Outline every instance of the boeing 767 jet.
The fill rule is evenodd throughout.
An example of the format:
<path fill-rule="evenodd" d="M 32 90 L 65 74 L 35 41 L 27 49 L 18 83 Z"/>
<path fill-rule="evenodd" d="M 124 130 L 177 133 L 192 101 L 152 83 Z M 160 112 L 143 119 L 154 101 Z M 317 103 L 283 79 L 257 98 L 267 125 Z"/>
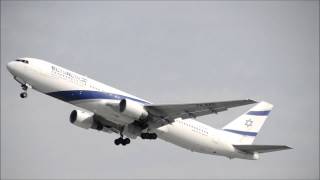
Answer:
<path fill-rule="evenodd" d="M 109 133 L 117 133 L 120 137 L 114 140 L 114 144 L 124 146 L 130 144 L 131 140 L 139 137 L 142 139 L 155 139 L 159 138 L 189 150 L 201 153 L 224 156 L 231 159 L 236 158 L 254 160 L 259 159 L 259 154 L 274 151 L 290 149 L 290 147 L 282 145 L 253 145 L 254 140 L 266 120 L 272 109 L 273 105 L 264 101 L 258 102 L 249 99 L 241 100 L 214 102 L 183 104 L 153 104 L 148 101 L 119 90 L 54 64 L 39 59 L 31 58 L 19 58 L 8 63 L 7 68 L 17 82 L 20 83 L 23 91 L 20 95 L 21 98 L 27 98 L 27 89 L 31 88 L 45 94 L 74 105 L 84 110 L 73 110 L 70 115 L 70 122 L 79 127 L 86 129 L 92 129 Z M 239 106 L 247 105 L 257 103 L 256 105 L 246 112 L 220 129 L 213 128 L 194 119 L 197 117 L 211 114 L 215 114 Z"/>

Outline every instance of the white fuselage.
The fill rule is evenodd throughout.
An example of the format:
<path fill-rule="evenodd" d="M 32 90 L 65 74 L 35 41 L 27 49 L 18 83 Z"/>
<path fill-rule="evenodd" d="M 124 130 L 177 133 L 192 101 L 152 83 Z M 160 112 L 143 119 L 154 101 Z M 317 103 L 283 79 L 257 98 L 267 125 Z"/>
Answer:
<path fill-rule="evenodd" d="M 28 64 L 13 61 L 8 64 L 8 68 L 18 82 L 31 86 L 33 89 L 60 99 L 79 107 L 100 115 L 112 122 L 123 126 L 128 125 L 130 121 L 110 107 L 101 105 L 101 102 L 105 102 L 119 100 L 123 98 L 128 98 L 133 100 L 142 104 L 151 104 L 150 102 L 111 87 L 61 67 L 42 60 L 30 58 L 23 58 L 28 60 Z M 216 129 L 192 119 L 185 119 L 177 118 L 173 123 L 160 127 L 154 131 L 161 139 L 192 151 L 209 154 L 220 155 L 232 158 L 255 159 L 254 154 L 245 153 L 234 148 L 232 144 L 229 140 L 233 134 L 225 131 Z M 80 100 L 72 97 L 72 94 L 67 96 L 62 92 L 73 90 L 83 91 L 85 96 L 92 96 L 89 98 Z M 94 91 L 98 94 L 86 94 L 86 91 Z M 106 97 L 100 98 L 99 92 L 103 92 Z"/>

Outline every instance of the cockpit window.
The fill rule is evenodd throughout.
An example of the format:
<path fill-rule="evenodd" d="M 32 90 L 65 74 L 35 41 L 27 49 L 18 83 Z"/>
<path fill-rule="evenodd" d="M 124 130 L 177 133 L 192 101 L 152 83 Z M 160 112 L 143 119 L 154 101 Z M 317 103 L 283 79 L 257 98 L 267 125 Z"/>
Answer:
<path fill-rule="evenodd" d="M 27 60 L 17 59 L 16 61 L 22 62 L 28 64 L 29 62 Z"/>

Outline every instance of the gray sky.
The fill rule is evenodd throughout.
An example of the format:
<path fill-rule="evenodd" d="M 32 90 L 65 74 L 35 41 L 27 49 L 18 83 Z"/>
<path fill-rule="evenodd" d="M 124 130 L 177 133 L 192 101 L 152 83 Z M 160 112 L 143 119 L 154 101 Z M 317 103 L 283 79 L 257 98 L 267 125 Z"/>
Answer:
<path fill-rule="evenodd" d="M 242 2 L 228 1 L 214 1 L 138 2 L 82 2 L 61 1 L 56 3 L 47 1 L 19 2 L 1 1 L 1 178 L 220 178 L 319 178 L 319 5 L 319 1 L 246 1 Z M 7 71 L 5 65 L 16 58 L 25 56 L 43 59 L 62 66 L 155 103 L 183 103 L 228 100 L 248 98 L 268 101 L 276 106 L 256 139 L 255 144 L 284 144 L 295 148 L 291 150 L 264 154 L 259 161 L 232 160 L 222 157 L 194 153 L 160 140 L 152 141 L 139 139 L 124 147 L 114 146 L 113 141 L 119 135 L 81 129 L 69 123 L 69 114 L 76 107 L 31 90 L 27 99 L 19 99 L 20 88 Z M 203 117 L 198 120 L 218 128 L 226 124 L 252 106 L 247 106 L 230 110 L 217 115 Z"/>

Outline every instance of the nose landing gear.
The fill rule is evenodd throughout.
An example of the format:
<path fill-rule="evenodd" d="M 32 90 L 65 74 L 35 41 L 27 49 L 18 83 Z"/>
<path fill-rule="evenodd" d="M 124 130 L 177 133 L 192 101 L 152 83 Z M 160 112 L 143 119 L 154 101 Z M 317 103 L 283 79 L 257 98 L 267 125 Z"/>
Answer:
<path fill-rule="evenodd" d="M 21 93 L 20 94 L 21 99 L 22 98 L 26 98 L 27 96 L 27 92 L 23 92 Z"/>
<path fill-rule="evenodd" d="M 26 84 L 22 84 L 21 87 L 23 88 L 21 89 L 25 91 L 21 93 L 20 94 L 21 99 L 22 98 L 26 98 L 27 96 L 27 92 L 28 86 Z"/>

